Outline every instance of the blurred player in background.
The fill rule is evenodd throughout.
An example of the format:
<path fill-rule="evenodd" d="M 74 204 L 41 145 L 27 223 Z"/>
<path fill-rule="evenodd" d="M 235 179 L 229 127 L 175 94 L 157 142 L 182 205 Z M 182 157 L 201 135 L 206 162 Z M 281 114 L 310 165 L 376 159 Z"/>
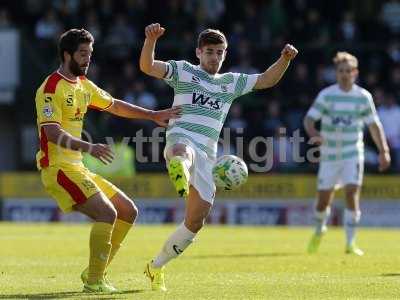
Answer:
<path fill-rule="evenodd" d="M 216 190 L 212 175 L 212 169 L 216 156 L 218 139 L 227 114 L 232 103 L 235 99 L 254 90 L 272 87 L 279 81 L 285 72 L 290 62 L 297 54 L 297 50 L 292 46 L 288 44 L 282 49 L 280 58 L 262 74 L 218 73 L 225 58 L 228 44 L 225 35 L 218 30 L 208 29 L 199 34 L 196 55 L 201 64 L 195 65 L 183 60 L 179 61 L 171 60 L 167 62 L 155 60 L 154 55 L 156 41 L 164 34 L 165 30 L 157 23 L 146 26 L 145 33 L 146 37 L 142 50 L 140 60 L 140 67 L 143 72 L 149 75 L 163 80 L 174 89 L 174 101 L 173 106 L 182 105 L 182 116 L 177 122 L 171 120 L 166 134 L 167 142 L 164 154 L 166 159 L 169 176 L 178 194 L 186 199 L 186 211 L 184 221 L 167 240 L 159 253 L 152 262 L 148 263 L 144 273 L 150 278 L 152 289 L 165 291 L 164 274 L 164 267 L 171 259 L 175 258 L 189 246 L 198 232 L 202 227 L 213 203 Z"/>
<path fill-rule="evenodd" d="M 370 133 L 379 151 L 379 170 L 384 172 L 390 165 L 390 155 L 384 132 L 376 112 L 371 93 L 355 84 L 358 73 L 358 61 L 356 57 L 346 52 L 338 52 L 333 60 L 336 67 L 337 84 L 331 85 L 320 92 L 307 114 L 304 121 L 305 130 L 313 142 L 320 145 L 320 162 L 318 176 L 318 199 L 315 210 L 316 229 L 308 246 L 308 252 L 313 253 L 317 251 L 324 233 L 327 229 L 326 225 L 330 214 L 330 207 L 334 197 L 334 190 L 343 186 L 345 190 L 346 206 L 344 213 L 344 226 L 346 234 L 346 253 L 352 253 L 362 256 L 364 252 L 355 245 L 355 228 L 360 221 L 361 213 L 359 204 L 360 192 L 363 178 L 364 164 L 363 128 L 366 123 Z M 317 131 L 314 123 L 321 119 L 321 130 Z"/>
<path fill-rule="evenodd" d="M 94 40 L 91 34 L 83 29 L 71 29 L 64 33 L 60 38 L 58 46 L 61 63 L 60 68 L 45 79 L 37 91 L 36 96 L 37 121 L 40 139 L 40 149 L 37 155 L 37 166 L 41 173 L 42 181 L 46 190 L 57 202 L 60 208 L 65 212 L 76 210 L 95 220 L 90 235 L 90 252 L 89 265 L 83 272 L 81 277 L 84 284 L 84 292 L 113 292 L 117 290 L 105 279 L 105 270 L 114 257 L 135 220 L 137 215 L 137 209 L 132 200 L 116 187 L 100 176 L 90 172 L 82 163 L 82 152 L 86 152 L 106 164 L 113 160 L 113 153 L 108 145 L 100 144 L 91 144 L 81 139 L 83 120 L 88 108 L 105 111 L 118 116 L 134 119 L 138 118 L 152 120 L 164 127 L 168 119 L 179 116 L 179 108 L 155 112 L 123 102 L 114 98 L 85 77 L 89 66 L 92 53 Z"/>

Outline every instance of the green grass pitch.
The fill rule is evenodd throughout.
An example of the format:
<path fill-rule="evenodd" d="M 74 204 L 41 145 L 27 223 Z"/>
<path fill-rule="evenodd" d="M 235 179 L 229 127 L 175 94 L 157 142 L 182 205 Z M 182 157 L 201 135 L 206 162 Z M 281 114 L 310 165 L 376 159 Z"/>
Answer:
<path fill-rule="evenodd" d="M 311 233 L 311 228 L 247 227 L 232 227 L 206 226 L 198 236 L 197 241 L 179 258 L 167 265 L 166 276 L 168 291 L 165 295 L 150 291 L 148 282 L 143 273 L 144 265 L 159 249 L 169 233 L 173 230 L 174 226 L 136 226 L 110 268 L 108 277 L 121 292 L 115 295 L 89 295 L 81 292 L 80 272 L 87 265 L 89 225 L 29 224 L 0 223 L 0 299 L 223 299 L 400 299 L 400 245 L 399 232 L 395 230 L 359 229 L 359 246 L 367 252 L 363 258 L 344 254 L 344 234 L 341 228 L 329 231 L 317 255 L 310 256 L 304 252 Z"/>

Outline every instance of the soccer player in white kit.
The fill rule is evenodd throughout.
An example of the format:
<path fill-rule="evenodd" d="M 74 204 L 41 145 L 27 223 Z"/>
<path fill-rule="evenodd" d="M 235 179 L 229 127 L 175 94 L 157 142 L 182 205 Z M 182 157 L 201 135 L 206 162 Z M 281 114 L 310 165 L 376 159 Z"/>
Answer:
<path fill-rule="evenodd" d="M 337 83 L 321 90 L 304 119 L 304 126 L 311 142 L 320 145 L 320 162 L 318 176 L 318 198 L 315 209 L 316 228 L 308 246 L 308 253 L 315 253 L 318 249 L 323 235 L 327 229 L 326 225 L 330 214 L 330 206 L 333 200 L 335 189 L 339 188 L 344 186 L 345 191 L 346 207 L 344 211 L 344 226 L 346 234 L 346 245 L 345 252 L 362 256 L 364 252 L 355 245 L 355 229 L 360 220 L 361 214 L 359 203 L 360 193 L 363 178 L 364 160 L 363 128 L 365 123 L 379 151 L 379 170 L 384 171 L 390 166 L 390 157 L 389 150 L 383 129 L 376 112 L 371 94 L 365 89 L 355 84 L 358 73 L 358 61 L 356 57 L 346 52 L 338 52 L 333 60 L 336 67 Z M 315 123 L 318 119 L 322 122 L 320 132 L 315 127 Z"/>
<path fill-rule="evenodd" d="M 186 199 L 186 211 L 184 221 L 167 240 L 160 252 L 153 261 L 147 264 L 145 274 L 150 278 L 152 289 L 165 291 L 164 274 L 164 267 L 171 259 L 175 258 L 189 246 L 202 226 L 212 206 L 215 194 L 215 186 L 212 175 L 212 169 L 216 156 L 218 138 L 229 109 L 234 99 L 254 90 L 272 87 L 280 80 L 289 65 L 290 61 L 296 56 L 298 51 L 291 45 L 287 44 L 281 52 L 281 57 L 262 74 L 218 73 L 225 58 L 227 46 L 226 36 L 218 30 L 208 29 L 200 33 L 196 50 L 196 55 L 200 62 L 197 66 L 183 60 L 179 61 L 171 60 L 166 62 L 153 59 L 156 42 L 164 33 L 165 29 L 157 23 L 146 26 L 145 33 L 146 37 L 142 50 L 140 60 L 140 67 L 143 72 L 149 75 L 163 80 L 174 89 L 174 101 L 173 106 L 182 106 L 182 116 L 175 122 L 170 122 L 166 134 L 167 145 L 163 153 L 166 159 L 169 176 L 178 194 Z"/>

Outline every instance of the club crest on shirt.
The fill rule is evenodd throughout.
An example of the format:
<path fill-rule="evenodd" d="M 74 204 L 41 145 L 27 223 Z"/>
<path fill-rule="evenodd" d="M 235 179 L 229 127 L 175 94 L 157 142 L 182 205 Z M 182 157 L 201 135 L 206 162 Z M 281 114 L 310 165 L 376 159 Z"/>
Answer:
<path fill-rule="evenodd" d="M 84 101 L 87 106 L 90 102 L 90 93 L 84 93 Z"/>
<path fill-rule="evenodd" d="M 50 104 L 46 104 L 45 106 L 44 104 L 43 111 L 43 115 L 48 118 L 52 116 L 53 114 L 53 110 L 51 105 Z"/>

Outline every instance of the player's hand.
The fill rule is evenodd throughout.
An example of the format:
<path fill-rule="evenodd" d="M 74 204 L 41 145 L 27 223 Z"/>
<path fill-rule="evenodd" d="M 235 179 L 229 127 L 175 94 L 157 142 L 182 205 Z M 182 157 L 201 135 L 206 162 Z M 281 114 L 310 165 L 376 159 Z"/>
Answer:
<path fill-rule="evenodd" d="M 171 108 L 163 110 L 158 111 L 154 111 L 152 114 L 152 120 L 162 127 L 167 127 L 168 125 L 168 120 L 171 119 L 175 119 L 180 117 L 181 116 L 182 108 L 178 106 L 176 106 Z"/>
<path fill-rule="evenodd" d="M 112 162 L 114 158 L 114 154 L 111 149 L 109 145 L 103 144 L 97 143 L 99 144 L 92 144 L 88 152 L 94 157 L 98 159 L 102 162 L 107 165 L 107 164 L 112 163 Z"/>
<path fill-rule="evenodd" d="M 290 44 L 286 44 L 281 52 L 281 56 L 287 60 L 289 61 L 295 58 L 298 53 L 298 51 L 294 46 Z"/>
<path fill-rule="evenodd" d="M 146 26 L 145 30 L 145 34 L 146 38 L 153 40 L 156 40 L 164 34 L 165 30 L 165 28 L 161 27 L 159 23 L 154 23 L 147 26 Z"/>
<path fill-rule="evenodd" d="M 380 153 L 378 158 L 379 162 L 379 171 L 382 172 L 388 169 L 390 165 L 391 161 L 391 158 L 389 152 L 382 152 Z"/>
<path fill-rule="evenodd" d="M 323 136 L 317 135 L 313 135 L 315 136 L 310 137 L 309 142 L 309 144 L 313 145 L 320 146 L 323 144 L 324 140 L 322 137 Z"/>

